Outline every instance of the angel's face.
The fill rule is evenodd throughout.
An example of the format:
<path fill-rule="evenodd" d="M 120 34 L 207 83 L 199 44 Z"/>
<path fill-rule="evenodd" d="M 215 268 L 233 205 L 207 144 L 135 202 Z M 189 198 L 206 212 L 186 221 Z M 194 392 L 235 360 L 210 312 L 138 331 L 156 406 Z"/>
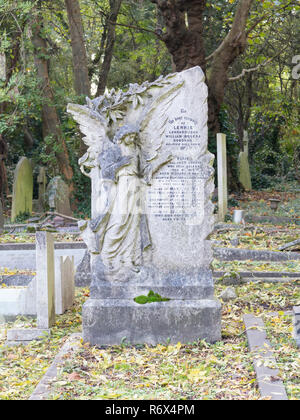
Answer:
<path fill-rule="evenodd" d="M 126 145 L 130 145 L 135 144 L 136 134 L 137 133 L 130 133 L 132 134 L 127 134 L 122 140 L 122 142 Z"/>

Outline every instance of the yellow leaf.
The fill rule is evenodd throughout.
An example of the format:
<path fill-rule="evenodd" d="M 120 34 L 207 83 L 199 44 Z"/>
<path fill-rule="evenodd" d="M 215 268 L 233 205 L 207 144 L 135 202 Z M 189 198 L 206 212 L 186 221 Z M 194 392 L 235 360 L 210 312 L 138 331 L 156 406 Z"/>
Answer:
<path fill-rule="evenodd" d="M 187 376 L 190 381 L 196 382 L 200 380 L 204 380 L 206 376 L 206 371 L 200 368 L 193 368 L 195 369 L 190 369 Z"/>

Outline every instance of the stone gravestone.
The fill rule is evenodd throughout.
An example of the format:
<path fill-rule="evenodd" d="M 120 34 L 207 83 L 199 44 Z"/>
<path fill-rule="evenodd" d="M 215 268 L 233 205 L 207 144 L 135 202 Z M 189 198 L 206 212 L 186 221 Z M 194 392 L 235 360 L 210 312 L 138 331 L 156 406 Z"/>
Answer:
<path fill-rule="evenodd" d="M 6 55 L 4 53 L 0 53 L 0 80 L 5 81 L 6 79 Z"/>
<path fill-rule="evenodd" d="M 300 348 L 300 306 L 294 306 L 293 309 L 293 334 L 294 338 L 296 341 L 297 347 Z"/>
<path fill-rule="evenodd" d="M 15 222 L 16 217 L 25 213 L 30 215 L 32 212 L 33 185 L 33 176 L 32 167 L 30 161 L 26 157 L 22 157 L 18 163 L 14 175 L 12 203 L 11 220 Z"/>
<path fill-rule="evenodd" d="M 79 161 L 82 171 L 92 180 L 92 220 L 79 222 L 81 232 L 90 253 L 92 277 L 90 289 L 90 298 L 83 307 L 83 339 L 94 345 L 107 345 L 120 344 L 125 338 L 131 343 L 188 342 L 200 339 L 214 342 L 220 339 L 220 304 L 214 297 L 214 289 L 211 268 L 212 252 L 207 238 L 213 229 L 214 219 L 211 198 L 214 188 L 212 163 L 214 158 L 207 150 L 207 91 L 202 70 L 197 67 L 161 78 L 152 83 L 132 84 L 127 92 L 111 90 L 95 100 L 87 100 L 87 106 L 68 104 L 68 110 L 79 124 L 88 148 L 87 152 Z M 136 303 L 150 299 L 155 294 L 155 302 L 143 304 Z"/>
<path fill-rule="evenodd" d="M 44 167 L 39 167 L 39 170 L 37 178 L 38 190 L 38 198 L 35 200 L 33 200 L 34 211 L 38 212 L 42 212 L 45 210 L 46 198 L 46 183 L 47 185 L 46 168 Z"/>
<path fill-rule="evenodd" d="M 62 314 L 74 304 L 75 294 L 75 283 L 74 279 L 75 273 L 74 260 L 74 256 L 70 257 L 66 256 L 60 256 L 58 260 L 55 265 L 56 269 L 55 280 L 55 310 L 56 314 Z"/>
<path fill-rule="evenodd" d="M 219 221 L 224 221 L 226 215 L 228 211 L 228 198 L 227 175 L 227 160 L 226 135 L 222 133 L 217 133 L 217 165 L 218 187 L 218 215 Z"/>
<path fill-rule="evenodd" d="M 37 293 L 36 291 L 37 301 L 37 328 L 42 329 L 49 329 L 55 322 L 55 274 L 54 251 L 54 240 L 52 234 L 48 232 L 41 231 L 36 233 L 36 265 L 37 269 L 36 276 Z"/>
<path fill-rule="evenodd" d="M 2 202 L 0 198 L 0 233 L 2 233 L 4 229 L 4 218 L 3 211 Z"/>
<path fill-rule="evenodd" d="M 244 150 L 239 154 L 238 163 L 238 170 L 239 180 L 245 189 L 246 190 L 251 190 L 252 188 L 252 184 L 250 171 L 248 155 L 248 145 L 249 143 L 248 134 L 246 130 L 244 130 L 244 135 L 243 140 Z"/>
<path fill-rule="evenodd" d="M 50 334 L 50 328 L 55 324 L 55 274 L 54 251 L 54 242 L 52 234 L 49 232 L 42 231 L 36 233 L 36 278 L 29 286 L 29 290 L 23 290 L 23 298 L 27 293 L 26 300 L 24 303 L 23 308 L 25 314 L 32 314 L 36 311 L 37 319 L 37 328 L 21 329 L 12 329 L 7 331 L 7 339 L 8 343 L 27 343 L 30 341 L 38 339 Z M 31 304 L 35 301 L 35 305 Z"/>
<path fill-rule="evenodd" d="M 68 186 L 63 180 L 60 176 L 56 176 L 50 181 L 48 185 L 46 194 L 48 198 L 48 203 L 51 210 L 64 215 L 68 216 L 72 216 L 72 212 L 70 207 L 69 190 Z"/>

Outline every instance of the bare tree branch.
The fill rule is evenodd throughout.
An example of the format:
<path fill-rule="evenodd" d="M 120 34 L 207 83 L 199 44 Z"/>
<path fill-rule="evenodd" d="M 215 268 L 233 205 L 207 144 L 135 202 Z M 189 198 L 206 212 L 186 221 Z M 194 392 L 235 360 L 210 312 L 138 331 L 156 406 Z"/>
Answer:
<path fill-rule="evenodd" d="M 270 58 L 259 64 L 255 67 L 247 69 L 243 69 L 241 73 L 239 75 L 231 77 L 228 78 L 228 82 L 229 80 L 230 82 L 238 80 L 245 76 L 246 73 L 249 73 L 254 72 L 265 66 L 269 63 L 275 58 L 279 56 L 282 52 L 286 50 L 288 46 L 287 46 L 282 50 L 281 50 L 276 54 Z"/>

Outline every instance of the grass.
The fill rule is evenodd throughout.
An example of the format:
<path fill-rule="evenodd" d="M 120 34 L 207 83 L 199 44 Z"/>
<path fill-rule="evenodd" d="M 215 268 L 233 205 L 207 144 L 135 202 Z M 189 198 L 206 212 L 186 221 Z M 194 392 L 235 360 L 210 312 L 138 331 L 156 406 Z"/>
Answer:
<path fill-rule="evenodd" d="M 260 400 L 251 354 L 248 349 L 242 317 L 243 313 L 263 314 L 266 319 L 268 331 L 274 343 L 280 366 L 280 371 L 290 399 L 300 399 L 300 364 L 299 353 L 291 336 L 291 318 L 283 316 L 283 312 L 289 310 L 300 301 L 299 288 L 296 281 L 286 284 L 250 283 L 236 287 L 237 299 L 223 304 L 222 315 L 222 341 L 211 345 L 203 341 L 185 344 L 170 345 L 166 343 L 156 346 L 132 346 L 124 344 L 101 349 L 82 342 L 77 349 L 70 351 L 59 371 L 59 375 L 52 384 L 50 399 L 74 400 L 78 399 L 135 399 L 139 400 L 150 399 L 175 400 L 179 399 L 236 400 Z M 35 326 L 35 320 L 20 319 L 13 324 L 2 325 L 2 336 L 0 327 L 0 399 L 18 400 L 28 399 L 39 381 L 70 334 L 81 330 L 81 308 L 88 295 L 88 289 L 76 288 L 76 301 L 74 307 L 63 315 L 57 316 L 51 337 L 39 342 L 33 342 L 28 345 L 8 348 L 4 345 L 6 328 Z M 268 311 L 279 311 L 281 315 L 275 320 L 267 317 Z M 219 296 L 225 287 L 219 281 L 216 285 L 216 295 Z"/>

